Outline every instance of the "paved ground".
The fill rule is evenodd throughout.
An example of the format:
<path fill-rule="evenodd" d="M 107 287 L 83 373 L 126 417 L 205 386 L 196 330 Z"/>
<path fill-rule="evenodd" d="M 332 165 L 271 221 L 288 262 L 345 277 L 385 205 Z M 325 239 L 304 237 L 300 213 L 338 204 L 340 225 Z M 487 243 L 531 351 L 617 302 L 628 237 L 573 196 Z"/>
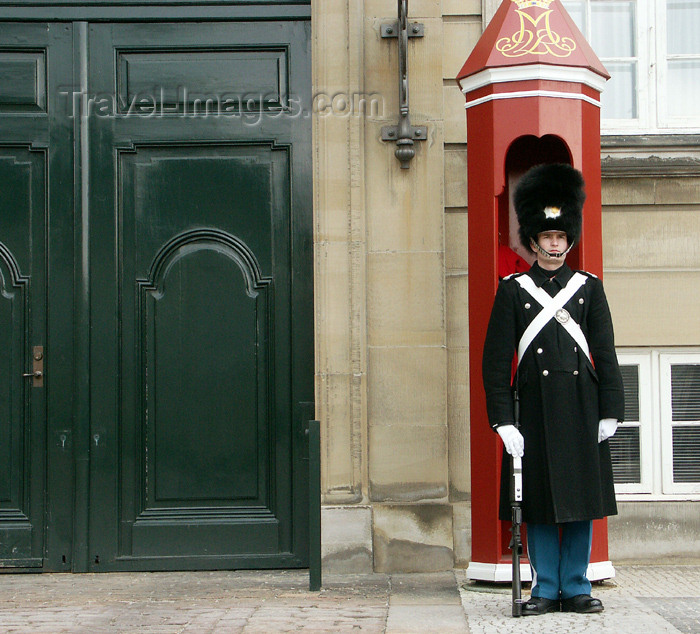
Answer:
<path fill-rule="evenodd" d="M 618 566 L 616 579 L 593 585 L 593 595 L 603 600 L 605 609 L 602 613 L 589 615 L 566 613 L 553 613 L 542 616 L 517 619 L 510 617 L 510 588 L 494 591 L 493 587 L 464 581 L 460 583 L 462 599 L 471 634 L 498 632 L 578 633 L 611 632 L 649 634 L 672 632 L 700 633 L 700 566 Z"/>
<path fill-rule="evenodd" d="M 0 632 L 5 633 L 164 633 L 227 633 L 328 632 L 407 634 L 416 633 L 526 633 L 606 632 L 644 634 L 671 632 L 700 633 L 700 566 L 618 566 L 616 579 L 594 586 L 594 594 L 603 600 L 606 610 L 597 616 L 562 613 L 517 619 L 510 617 L 510 588 L 468 581 L 463 570 L 432 574 L 326 577 L 321 593 L 308 592 L 308 575 L 302 571 L 264 572 L 197 572 L 181 573 L 0 575 Z"/>

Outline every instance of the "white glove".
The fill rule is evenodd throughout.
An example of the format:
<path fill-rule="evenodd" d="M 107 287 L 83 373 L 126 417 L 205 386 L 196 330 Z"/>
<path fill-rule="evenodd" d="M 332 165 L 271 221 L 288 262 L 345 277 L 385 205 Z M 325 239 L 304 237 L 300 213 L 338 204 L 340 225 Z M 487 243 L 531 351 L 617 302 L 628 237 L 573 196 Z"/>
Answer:
<path fill-rule="evenodd" d="M 599 443 L 611 437 L 616 433 L 618 425 L 618 420 L 610 418 L 599 420 L 598 441 Z"/>
<path fill-rule="evenodd" d="M 505 424 L 497 427 L 496 430 L 501 438 L 507 452 L 514 457 L 523 457 L 524 453 L 524 438 L 517 428 L 512 424 Z"/>

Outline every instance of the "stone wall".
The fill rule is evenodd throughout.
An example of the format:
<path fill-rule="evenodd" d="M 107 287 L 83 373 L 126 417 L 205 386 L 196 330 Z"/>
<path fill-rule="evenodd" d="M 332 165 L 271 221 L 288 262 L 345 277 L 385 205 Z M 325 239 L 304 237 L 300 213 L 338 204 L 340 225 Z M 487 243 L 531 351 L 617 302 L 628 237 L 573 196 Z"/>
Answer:
<path fill-rule="evenodd" d="M 619 515 L 609 519 L 609 557 L 616 563 L 646 563 L 679 562 L 688 563 L 700 561 L 700 516 L 697 502 L 688 501 L 668 502 L 636 502 L 618 502 Z"/>
<path fill-rule="evenodd" d="M 396 3 L 385 0 L 312 1 L 312 39 L 314 111 L 314 194 L 316 385 L 316 414 L 322 425 L 323 562 L 326 572 L 427 571 L 467 565 L 470 554 L 471 499 L 469 444 L 466 116 L 463 96 L 453 79 L 482 33 L 482 12 L 490 18 L 498 1 L 460 0 L 410 0 L 409 21 L 424 23 L 425 37 L 408 41 L 409 97 L 412 124 L 428 126 L 428 140 L 418 143 L 409 169 L 403 170 L 394 156 L 395 144 L 381 142 L 380 127 L 398 122 L 398 42 L 380 37 L 381 24 L 396 20 Z M 620 346 L 700 345 L 700 248 L 700 172 L 694 147 L 664 151 L 651 163 L 643 141 L 630 151 L 630 139 L 603 139 L 603 224 L 605 283 Z M 610 521 L 611 557 L 633 558 L 623 536 L 632 529 L 642 537 L 654 513 L 664 512 L 664 503 L 622 503 L 620 517 Z M 693 503 L 669 507 L 669 525 L 679 525 L 677 544 L 687 545 L 688 515 Z M 661 541 L 672 534 L 656 523 L 651 534 Z"/>
<path fill-rule="evenodd" d="M 641 170 L 636 174 L 603 177 L 603 239 L 606 292 L 609 298 L 618 346 L 700 346 L 700 293 L 696 292 L 700 285 L 700 163 L 697 174 L 674 174 L 671 168 L 664 177 L 647 176 Z"/>
<path fill-rule="evenodd" d="M 380 105 L 372 111 L 346 113 L 325 109 L 314 114 L 316 345 L 317 417 L 322 421 L 323 539 L 326 569 L 431 570 L 452 567 L 454 559 L 453 525 L 462 530 L 468 523 L 469 480 L 467 359 L 466 184 L 466 133 L 464 100 L 453 79 L 481 32 L 481 2 L 414 0 L 409 7 L 409 20 L 424 23 L 425 37 L 409 41 L 409 98 L 412 124 L 428 126 L 428 140 L 416 144 L 416 156 L 405 171 L 394 157 L 395 144 L 380 141 L 380 127 L 398 120 L 398 42 L 380 38 L 380 24 L 395 20 L 396 3 L 349 0 L 335 3 L 316 2 L 312 9 L 314 95 L 337 105 L 339 94 L 356 103 L 358 95 L 370 96 Z M 460 544 L 458 558 L 467 556 L 466 544 Z"/>

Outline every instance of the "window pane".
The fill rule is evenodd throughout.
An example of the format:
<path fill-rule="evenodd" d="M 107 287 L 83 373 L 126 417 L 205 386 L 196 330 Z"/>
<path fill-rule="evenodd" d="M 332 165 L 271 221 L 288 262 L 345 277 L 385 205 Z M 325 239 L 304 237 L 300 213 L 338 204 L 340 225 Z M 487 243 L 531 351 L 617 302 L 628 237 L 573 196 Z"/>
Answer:
<path fill-rule="evenodd" d="M 639 422 L 639 365 L 621 365 L 620 368 L 623 380 L 625 403 L 625 407 L 624 420 L 628 422 Z"/>
<path fill-rule="evenodd" d="M 676 422 L 687 422 L 700 421 L 700 364 L 692 364 L 686 365 L 676 364 L 671 366 L 672 420 Z"/>
<path fill-rule="evenodd" d="M 667 109 L 668 117 L 699 117 L 700 110 L 700 59 L 696 60 L 668 60 Z"/>
<path fill-rule="evenodd" d="M 616 433 L 609 441 L 613 467 L 614 483 L 619 484 L 641 483 L 640 456 L 640 428 L 637 426 L 621 426 Z"/>
<path fill-rule="evenodd" d="M 641 483 L 640 442 L 640 429 L 638 425 L 626 426 L 618 427 L 617 433 L 609 440 L 613 466 L 614 482 L 620 484 Z M 623 382 L 625 399 L 625 413 L 624 418 L 626 423 L 635 423 L 639 421 L 639 365 L 620 365 Z"/>
<path fill-rule="evenodd" d="M 563 6 L 584 36 L 586 36 L 585 7 L 585 3 L 581 1 L 564 1 Z"/>
<path fill-rule="evenodd" d="M 625 63 L 612 63 L 608 62 L 604 64 L 611 75 L 611 79 L 607 83 L 601 97 L 601 117 L 605 119 L 634 119 L 638 117 L 637 111 L 636 88 L 636 70 L 637 66 L 635 62 Z"/>
<path fill-rule="evenodd" d="M 632 57 L 636 56 L 635 39 L 635 3 L 630 1 L 624 2 L 593 1 L 591 5 L 591 45 L 599 57 Z"/>
<path fill-rule="evenodd" d="M 700 425 L 698 426 L 677 426 L 673 428 L 673 477 L 674 483 L 700 483 Z"/>
<path fill-rule="evenodd" d="M 669 54 L 693 54 L 698 52 L 697 43 L 697 33 L 700 22 L 700 0 L 667 0 L 667 49 Z"/>

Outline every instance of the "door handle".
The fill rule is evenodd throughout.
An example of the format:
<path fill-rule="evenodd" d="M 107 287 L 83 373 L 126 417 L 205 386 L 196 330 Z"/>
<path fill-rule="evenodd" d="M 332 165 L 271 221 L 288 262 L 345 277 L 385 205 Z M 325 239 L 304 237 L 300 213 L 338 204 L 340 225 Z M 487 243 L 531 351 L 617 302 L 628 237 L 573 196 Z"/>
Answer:
<path fill-rule="evenodd" d="M 43 346 L 34 346 L 32 352 L 33 367 L 31 373 L 23 373 L 21 377 L 28 378 L 33 378 L 32 387 L 43 387 L 44 371 L 44 353 Z"/>

